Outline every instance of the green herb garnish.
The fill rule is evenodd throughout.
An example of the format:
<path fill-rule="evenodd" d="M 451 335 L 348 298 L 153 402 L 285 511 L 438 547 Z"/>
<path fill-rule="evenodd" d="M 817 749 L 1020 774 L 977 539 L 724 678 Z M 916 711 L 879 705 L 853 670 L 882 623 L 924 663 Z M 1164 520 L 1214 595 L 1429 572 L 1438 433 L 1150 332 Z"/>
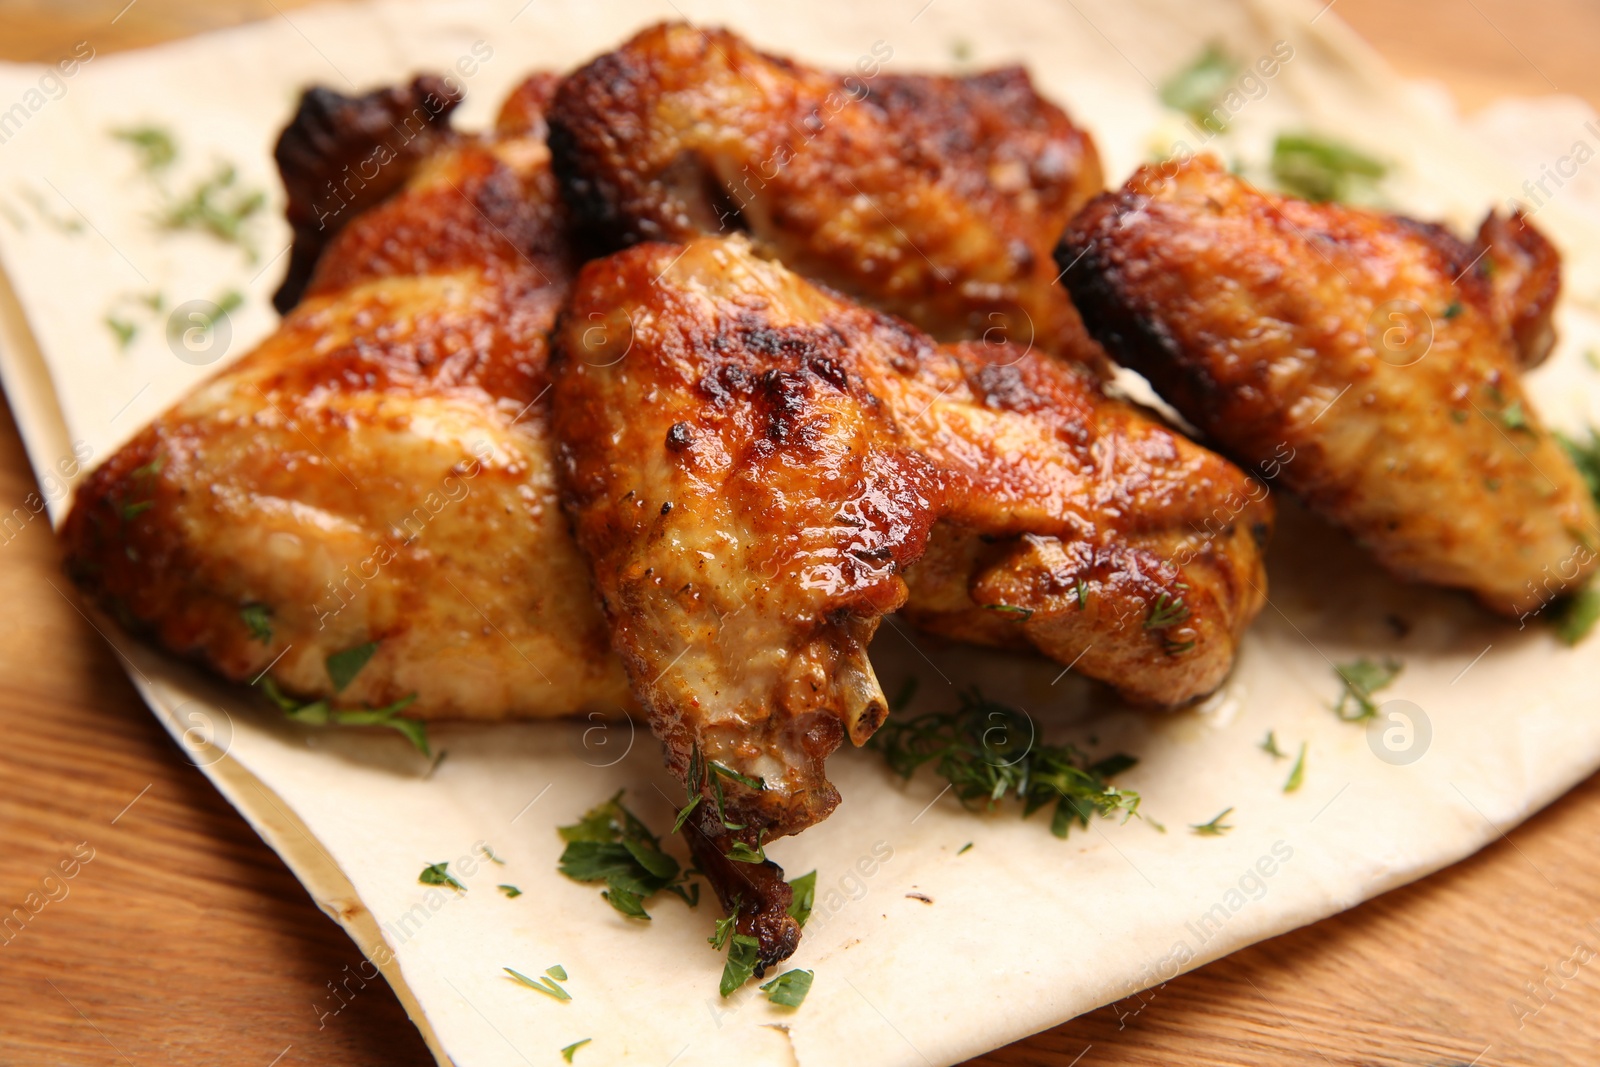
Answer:
<path fill-rule="evenodd" d="M 581 1047 L 591 1042 L 591 1038 L 585 1038 L 571 1044 L 561 1049 L 560 1053 L 565 1061 L 569 1064 L 573 1062 L 574 1053 Z"/>
<path fill-rule="evenodd" d="M 517 983 L 561 1001 L 568 1001 L 572 999 L 569 993 L 548 977 L 533 979 L 509 967 L 502 968 Z"/>
<path fill-rule="evenodd" d="M 419 883 L 432 886 L 449 886 L 460 892 L 466 892 L 466 886 L 448 872 L 448 861 L 428 865 L 423 869 L 418 878 Z"/>
<path fill-rule="evenodd" d="M 1089 589 L 1086 583 L 1081 579 L 1076 579 L 1074 588 L 1080 610 L 1086 609 Z"/>
<path fill-rule="evenodd" d="M 759 960 L 759 942 L 755 936 L 733 933 L 729 939 L 728 954 L 719 988 L 721 996 L 726 998 L 743 985 L 752 977 Z"/>
<path fill-rule="evenodd" d="M 908 780 L 924 764 L 933 763 L 938 773 L 950 782 L 954 794 L 968 810 L 992 809 L 1009 794 L 1022 802 L 1024 819 L 1045 805 L 1054 804 L 1051 832 L 1065 838 L 1073 824 L 1086 827 L 1091 813 L 1106 816 L 1120 809 L 1128 818 L 1137 813 L 1139 795 L 1109 785 L 1106 779 L 1134 765 L 1134 757 L 1118 754 L 1094 763 L 1071 744 L 1042 744 L 1034 735 L 1032 721 L 1020 710 L 988 700 L 975 691 L 962 695 L 960 709 L 887 722 L 870 741 L 895 773 Z"/>
<path fill-rule="evenodd" d="M 270 622 L 270 612 L 266 605 L 259 603 L 250 603 L 240 608 L 240 616 L 249 630 L 253 639 L 265 644 L 271 642 L 273 633 Z"/>
<path fill-rule="evenodd" d="M 244 249 L 253 263 L 256 259 L 256 253 L 245 232 L 245 223 L 266 206 L 266 197 L 262 191 L 240 187 L 236 168 L 230 163 L 220 163 L 212 175 L 197 184 L 186 196 L 168 203 L 157 218 L 158 224 L 169 230 L 192 230 L 208 234 L 222 241 L 235 244 Z"/>
<path fill-rule="evenodd" d="M 1221 133 L 1227 126 L 1226 119 L 1217 113 L 1222 100 L 1240 73 L 1239 62 L 1214 42 L 1208 44 L 1199 56 L 1160 86 L 1159 97 L 1163 104 L 1186 114 L 1197 124 L 1214 133 Z"/>
<path fill-rule="evenodd" d="M 1158 596 L 1144 624 L 1144 629 L 1151 630 L 1169 628 L 1189 618 L 1190 611 L 1182 596 L 1170 597 L 1168 593 L 1162 592 Z"/>
<path fill-rule="evenodd" d="M 1590 585 L 1563 599 L 1557 604 L 1551 619 L 1559 639 L 1569 646 L 1575 646 L 1589 634 L 1600 619 L 1600 590 Z"/>
<path fill-rule="evenodd" d="M 336 693 L 343 691 L 370 660 L 378 648 L 379 642 L 372 641 L 329 655 L 324 662 Z"/>
<path fill-rule="evenodd" d="M 1315 202 L 1347 200 L 1363 186 L 1381 179 L 1388 172 L 1385 165 L 1358 151 L 1333 140 L 1313 135 L 1286 135 L 1276 137 L 1270 164 L 1272 175 L 1285 191 Z"/>
<path fill-rule="evenodd" d="M 770 1002 L 783 1007 L 796 1008 L 800 1007 L 810 990 L 815 973 L 808 970 L 794 969 L 784 973 L 759 987 L 761 991 L 765 992 Z"/>
<path fill-rule="evenodd" d="M 415 701 L 417 694 L 413 693 L 389 705 L 380 708 L 346 709 L 332 708 L 325 699 L 306 703 L 285 695 L 270 677 L 262 677 L 260 684 L 265 696 L 291 720 L 309 725 L 373 725 L 391 728 L 402 734 L 422 754 L 431 755 L 424 722 L 401 717 L 399 713 Z"/>
<path fill-rule="evenodd" d="M 112 129 L 111 136 L 131 146 L 137 155 L 140 169 L 152 174 L 165 170 L 176 160 L 178 150 L 176 142 L 170 131 L 153 124 Z"/>
<path fill-rule="evenodd" d="M 691 907 L 698 903 L 700 885 L 692 882 L 693 871 L 683 872 L 677 860 L 660 849 L 659 839 L 620 801 L 625 791 L 619 790 L 612 798 L 587 812 L 578 823 L 558 828 L 567 844 L 558 863 L 562 873 L 582 883 L 605 882 L 607 887 L 602 896 L 618 912 L 631 918 L 650 919 L 643 902 L 660 891 L 672 892 Z"/>
<path fill-rule="evenodd" d="M 740 783 L 754 790 L 761 791 L 765 789 L 765 783 L 760 779 L 744 775 L 714 761 L 707 761 L 707 767 L 718 775 Z"/>
<path fill-rule="evenodd" d="M 517 886 L 506 884 L 501 884 L 496 887 L 508 898 L 514 898 L 524 894 Z"/>
<path fill-rule="evenodd" d="M 1335 670 L 1345 687 L 1333 709 L 1343 721 L 1365 721 L 1377 715 L 1377 706 L 1372 697 L 1375 693 L 1391 684 L 1403 670 L 1403 663 L 1388 657 L 1380 664 L 1363 657 L 1353 663 L 1336 666 Z"/>
<path fill-rule="evenodd" d="M 1282 751 L 1278 746 L 1274 732 L 1269 730 L 1264 740 L 1260 743 L 1259 747 L 1275 759 L 1287 758 L 1287 754 Z"/>
<path fill-rule="evenodd" d="M 1017 621 L 1026 621 L 1034 613 L 1032 609 L 1005 604 L 988 604 L 983 606 L 989 610 L 1017 616 Z"/>
<path fill-rule="evenodd" d="M 131 503 L 123 504 L 120 509 L 121 518 L 125 521 L 130 521 L 152 507 L 155 501 L 147 500 Z"/>
<path fill-rule="evenodd" d="M 1460 301 L 1454 301 L 1444 309 L 1442 315 L 1447 321 L 1456 318 L 1463 312 L 1464 308 Z"/>
<path fill-rule="evenodd" d="M 138 332 L 137 324 L 113 315 L 107 315 L 103 321 L 106 326 L 113 332 L 120 350 L 126 350 L 132 343 Z"/>
<path fill-rule="evenodd" d="M 1500 418 L 1503 425 L 1510 430 L 1532 431 L 1521 401 L 1517 400 L 1510 403 L 1500 413 Z"/>
<path fill-rule="evenodd" d="M 1282 790 L 1285 794 L 1297 791 L 1303 782 L 1307 749 L 1307 742 L 1301 743 L 1296 761 Z"/>
<path fill-rule="evenodd" d="M 1195 834 L 1205 836 L 1220 836 L 1234 828 L 1231 824 L 1225 824 L 1220 821 L 1233 811 L 1233 806 L 1225 809 L 1208 822 L 1200 824 L 1190 824 L 1190 828 Z"/>
<path fill-rule="evenodd" d="M 1586 440 L 1570 437 L 1563 433 L 1557 432 L 1556 437 L 1578 470 L 1595 502 L 1600 506 L 1600 434 L 1592 427 L 1588 427 Z"/>
<path fill-rule="evenodd" d="M 766 862 L 764 851 L 759 840 L 760 832 L 758 832 L 758 842 L 754 848 L 742 841 L 734 840 L 725 855 L 731 860 L 743 863 L 758 864 Z"/>
<path fill-rule="evenodd" d="M 817 871 L 813 871 L 789 881 L 792 892 L 792 898 L 787 914 L 796 920 L 799 925 L 804 927 L 814 907 Z"/>
<path fill-rule="evenodd" d="M 713 934 L 707 937 L 707 941 L 713 948 L 719 951 L 723 948 L 734 931 L 740 904 L 736 898 L 733 909 L 733 913 L 715 921 Z"/>
<path fill-rule="evenodd" d="M 968 842 L 958 849 L 957 855 L 963 854 L 973 848 L 973 842 Z"/>

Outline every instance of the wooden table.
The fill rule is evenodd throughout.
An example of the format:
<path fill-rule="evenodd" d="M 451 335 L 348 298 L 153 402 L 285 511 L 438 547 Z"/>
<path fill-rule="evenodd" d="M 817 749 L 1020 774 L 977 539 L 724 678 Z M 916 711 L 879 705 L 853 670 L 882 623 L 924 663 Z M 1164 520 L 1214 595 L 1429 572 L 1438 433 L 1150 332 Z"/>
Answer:
<path fill-rule="evenodd" d="M 329 989 L 361 956 L 341 930 L 318 912 L 294 878 L 171 743 L 138 699 L 112 653 L 67 597 L 48 525 L 39 518 L 0 547 L 0 914 L 48 888 L 55 897 L 9 942 L 0 934 L 0 1062 L 33 1065 L 421 1065 L 433 1062 L 387 986 L 369 985 L 335 1016 Z M 1599 779 L 1592 779 L 1502 841 L 1462 864 L 1346 913 L 1245 950 L 1165 985 L 973 1062 L 984 1065 L 1285 1064 L 1583 1064 L 1596 1062 L 1599 961 L 1564 979 L 1578 941 L 1600 949 Z M 1403 72 L 1441 78 L 1469 108 L 1506 93 L 1574 92 L 1600 105 L 1599 5 L 1578 0 L 1336 0 L 1335 11 L 1371 39 Z M 103 53 L 253 18 L 277 17 L 290 0 L 139 0 L 110 24 L 126 1 L 0 0 L 0 59 L 46 58 L 86 37 Z M 0 512 L 8 512 L 36 489 L 8 410 L 0 410 Z M 44 877 L 77 851 L 75 878 L 45 885 Z"/>

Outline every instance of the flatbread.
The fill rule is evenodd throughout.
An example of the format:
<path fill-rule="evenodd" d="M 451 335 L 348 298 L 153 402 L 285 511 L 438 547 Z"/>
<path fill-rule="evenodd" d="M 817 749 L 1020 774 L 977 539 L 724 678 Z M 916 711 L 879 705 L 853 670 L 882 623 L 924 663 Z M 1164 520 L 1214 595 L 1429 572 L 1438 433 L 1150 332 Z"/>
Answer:
<path fill-rule="evenodd" d="M 1052 1025 L 1251 943 L 1337 912 L 1468 855 L 1600 767 L 1600 720 L 1591 707 L 1600 640 L 1568 650 L 1538 620 L 1524 629 L 1490 620 L 1457 595 L 1398 585 L 1346 542 L 1287 504 L 1271 560 L 1272 596 L 1226 689 L 1197 709 L 1167 716 L 1127 711 L 1051 663 L 948 646 L 889 621 L 872 650 L 887 692 L 919 677 L 915 711 L 950 706 L 968 684 L 1026 709 L 1041 734 L 1141 759 L 1119 782 L 1142 793 L 1144 820 L 1098 822 L 1062 842 L 1010 806 L 987 816 L 963 811 L 929 774 L 903 785 L 869 752 L 841 752 L 830 765 L 845 802 L 828 822 L 770 849 L 791 875 L 818 870 L 817 906 L 793 965 L 816 971 L 815 987 L 799 1011 L 772 1006 L 751 986 L 724 1001 L 716 992 L 723 957 L 705 945 L 714 907 L 657 900 L 650 924 L 622 920 L 588 887 L 557 874 L 558 826 L 625 786 L 642 815 L 664 830 L 676 792 L 644 724 L 621 720 L 432 730 L 437 766 L 390 733 L 309 728 L 285 722 L 248 690 L 219 684 L 112 631 L 143 696 L 167 729 L 383 971 L 442 1064 L 545 1064 L 576 1040 L 582 1065 L 947 1065 Z M 39 66 L 0 66 L 0 107 L 17 100 L 28 114 L 0 127 L 0 372 L 55 519 L 66 513 L 69 485 L 183 393 L 273 328 L 269 301 L 289 242 L 269 150 L 302 85 L 321 81 L 345 92 L 455 65 L 482 41 L 493 51 L 468 74 L 460 126 L 486 123 L 507 89 L 534 67 L 569 68 L 659 17 L 729 24 L 765 47 L 841 68 L 885 41 L 892 71 L 960 69 L 1017 61 L 1096 135 L 1114 183 L 1153 152 L 1196 133 L 1159 104 L 1155 87 L 1214 38 L 1249 63 L 1285 40 L 1294 52 L 1213 145 L 1255 174 L 1275 133 L 1292 127 L 1334 134 L 1393 164 L 1382 193 L 1397 207 L 1464 226 L 1515 196 L 1549 145 L 1587 135 L 1544 105 L 1518 105 L 1544 140 L 1530 142 L 1503 116 L 1476 134 L 1388 70 L 1329 12 L 1288 0 L 1009 2 L 815 0 L 756 8 L 730 1 L 506 4 L 405 2 L 295 10 L 279 19 L 130 54 L 95 56 L 53 82 Z M 1540 206 L 1536 218 L 1569 257 L 1560 349 L 1531 385 L 1549 421 L 1571 428 L 1599 415 L 1597 377 L 1581 355 L 1600 340 L 1600 216 L 1576 186 Z M 166 183 L 181 191 L 231 160 L 240 186 L 267 190 L 270 203 L 249 228 L 258 257 L 203 235 L 164 233 L 150 221 L 161 195 L 108 130 L 148 121 L 173 129 L 183 150 Z M 1334 664 L 1387 653 L 1403 658 L 1405 671 L 1381 699 L 1410 702 L 1411 737 L 1387 714 L 1372 730 L 1336 720 Z M 225 353 L 204 366 L 176 358 L 162 320 L 181 300 L 220 300 L 230 288 L 243 294 Z M 561 1003 L 515 984 L 502 967 L 534 975 L 560 963 L 573 999 Z M 1303 785 L 1285 793 L 1290 767 L 1257 747 L 1269 729 L 1287 752 L 1307 746 Z M 423 865 L 448 859 L 462 892 L 418 884 Z M 123 351 L 103 319 L 125 314 L 139 331 Z M 1228 807 L 1226 836 L 1190 832 Z M 480 842 L 505 861 L 468 869 Z M 137 303 L 159 290 L 164 312 Z"/>

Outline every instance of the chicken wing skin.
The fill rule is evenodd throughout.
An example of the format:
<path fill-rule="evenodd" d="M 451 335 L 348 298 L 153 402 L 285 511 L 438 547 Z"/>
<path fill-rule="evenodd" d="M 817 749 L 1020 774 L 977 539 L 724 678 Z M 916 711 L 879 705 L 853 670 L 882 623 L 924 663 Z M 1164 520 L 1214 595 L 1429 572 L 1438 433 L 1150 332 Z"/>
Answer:
<path fill-rule="evenodd" d="M 1560 282 L 1554 250 L 1525 219 L 1490 217 L 1471 247 L 1436 226 L 1334 204 L 1316 205 L 1257 191 L 1208 156 L 1143 168 L 1121 191 L 1098 198 L 1072 223 L 1057 252 L 1068 288 L 1092 332 L 1113 356 L 1146 375 L 1165 398 L 1242 465 L 1277 464 L 1283 483 L 1329 520 L 1343 527 L 1398 576 L 1469 590 L 1490 610 L 1516 617 L 1537 608 L 1593 570 L 1600 518 L 1578 472 L 1529 404 L 1520 382 L 1519 365 L 1537 363 L 1550 346 L 1549 314 Z"/>
<path fill-rule="evenodd" d="M 130 626 L 236 680 L 266 672 L 290 695 L 377 706 L 416 694 L 408 715 L 494 720 L 631 706 L 631 698 L 558 504 L 547 418 L 547 334 L 573 274 L 547 151 L 528 112 L 554 83 L 546 78 L 515 95 L 502 134 L 481 138 L 429 130 L 435 148 L 416 158 L 395 143 L 389 164 L 412 170 L 392 196 L 345 222 L 316 262 L 304 299 L 263 344 L 162 415 L 88 478 L 62 531 L 69 571 L 89 595 Z M 341 692 L 326 657 L 375 642 L 377 650 Z"/>
<path fill-rule="evenodd" d="M 940 346 L 899 320 L 812 285 L 737 238 L 639 246 L 585 266 L 555 337 L 553 422 L 573 529 L 593 571 L 614 641 L 675 773 L 721 801 L 700 805 L 701 830 L 719 835 L 725 817 L 748 837 L 790 834 L 825 817 L 839 802 L 823 763 L 846 735 L 861 745 L 888 713 L 865 650 L 882 614 L 904 607 L 954 633 L 996 644 L 1032 645 L 1144 700 L 1175 705 L 1211 691 L 1227 673 L 1240 635 L 1263 601 L 1260 548 L 1273 519 L 1263 486 L 1129 404 L 1106 398 L 1088 372 L 1022 349 L 971 343 Z M 764 783 L 760 791 L 723 775 L 690 775 L 696 759 Z M 926 578 L 917 577 L 930 539 L 940 548 Z M 1222 508 L 1226 524 L 1203 526 Z"/>
<path fill-rule="evenodd" d="M 878 41 L 850 73 L 825 72 L 760 52 L 732 33 L 675 23 L 654 26 L 569 76 L 558 91 L 550 116 L 554 163 L 578 216 L 607 247 L 746 230 L 793 268 L 878 308 L 898 314 L 940 339 L 1002 339 L 1086 361 L 1101 359 L 1055 279 L 1051 244 L 1073 214 L 1105 185 L 1094 143 L 1060 109 L 1039 96 L 1023 68 L 1006 68 L 959 78 L 885 73 L 893 47 Z"/>

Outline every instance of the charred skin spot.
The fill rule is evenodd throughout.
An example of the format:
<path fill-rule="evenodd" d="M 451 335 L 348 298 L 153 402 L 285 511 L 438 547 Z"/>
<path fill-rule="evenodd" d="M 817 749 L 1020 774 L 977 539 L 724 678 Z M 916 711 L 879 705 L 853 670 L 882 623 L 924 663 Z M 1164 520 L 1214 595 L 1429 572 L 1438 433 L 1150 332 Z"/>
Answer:
<path fill-rule="evenodd" d="M 1044 401 L 1030 386 L 1018 366 L 991 364 L 979 367 L 970 377 L 970 383 L 983 399 L 985 406 L 995 409 L 1025 413 L 1037 410 Z"/>
<path fill-rule="evenodd" d="M 831 357 L 824 355 L 812 357 L 807 363 L 807 367 L 814 374 L 842 392 L 846 392 L 848 388 L 848 375 L 842 366 Z"/>
<path fill-rule="evenodd" d="M 686 422 L 677 422 L 670 427 L 666 436 L 666 447 L 671 451 L 681 451 L 685 449 L 692 443 L 693 435 L 691 427 Z"/>
<path fill-rule="evenodd" d="M 765 436 L 774 444 L 783 445 L 795 440 L 803 434 L 805 427 L 804 417 L 811 397 L 811 387 L 806 377 L 793 372 L 774 369 L 764 372 L 759 379 L 760 396 L 766 408 Z"/>

